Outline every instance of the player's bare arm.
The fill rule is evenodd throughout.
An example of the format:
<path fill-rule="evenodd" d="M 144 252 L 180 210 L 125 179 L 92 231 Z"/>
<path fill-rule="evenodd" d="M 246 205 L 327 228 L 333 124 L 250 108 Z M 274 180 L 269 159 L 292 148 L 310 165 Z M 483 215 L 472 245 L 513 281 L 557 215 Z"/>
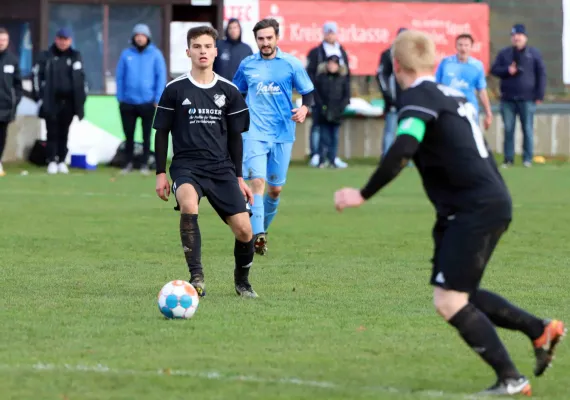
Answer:
<path fill-rule="evenodd" d="M 487 89 L 483 89 L 479 91 L 479 97 L 483 106 L 485 113 L 484 127 L 487 131 L 488 130 L 492 122 L 493 116 L 491 109 L 490 101 L 488 96 Z"/>

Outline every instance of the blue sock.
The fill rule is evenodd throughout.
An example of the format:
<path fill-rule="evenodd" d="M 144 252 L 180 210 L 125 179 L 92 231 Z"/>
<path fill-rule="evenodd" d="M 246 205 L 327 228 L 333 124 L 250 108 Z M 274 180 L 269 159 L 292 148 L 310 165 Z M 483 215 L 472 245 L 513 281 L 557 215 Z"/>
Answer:
<path fill-rule="evenodd" d="M 265 210 L 264 223 L 265 232 L 267 232 L 270 225 L 272 221 L 277 213 L 277 209 L 280 199 L 281 198 L 274 199 L 267 194 L 264 197 L 264 206 Z"/>
<path fill-rule="evenodd" d="M 254 204 L 250 207 L 253 214 L 251 218 L 251 222 L 254 235 L 265 232 L 264 227 L 264 204 L 262 195 L 254 194 Z"/>

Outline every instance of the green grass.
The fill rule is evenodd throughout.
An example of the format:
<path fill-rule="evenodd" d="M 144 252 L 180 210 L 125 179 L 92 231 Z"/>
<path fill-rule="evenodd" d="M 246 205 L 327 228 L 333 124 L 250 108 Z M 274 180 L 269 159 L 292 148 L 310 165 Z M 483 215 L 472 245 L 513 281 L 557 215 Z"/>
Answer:
<path fill-rule="evenodd" d="M 20 165 L 0 180 L 0 321 L 0 399 L 268 399 L 382 399 L 459 398 L 493 383 L 493 373 L 433 311 L 429 281 L 432 246 L 430 234 L 435 215 L 423 192 L 416 170 L 410 169 L 363 208 L 336 214 L 332 202 L 334 190 L 346 185 L 362 185 L 373 167 L 359 166 L 342 171 L 293 167 L 270 236 L 269 256 L 255 259 L 251 280 L 261 298 L 253 302 L 237 299 L 232 289 L 233 237 L 206 202 L 202 204 L 200 221 L 208 292 L 192 321 L 168 321 L 160 317 L 155 298 L 162 285 L 172 279 L 188 279 L 178 234 L 178 214 L 172 210 L 173 202 L 163 203 L 154 196 L 154 177 L 131 176 L 115 178 L 112 170 L 49 177 L 41 170 L 28 166 L 29 176 L 19 176 Z M 548 165 L 531 169 L 513 168 L 503 172 L 513 194 L 515 218 L 492 260 L 483 283 L 539 315 L 570 320 L 570 254 L 569 167 Z M 554 367 L 542 378 L 533 380 L 534 393 L 541 399 L 566 399 L 570 356 L 566 342 L 561 345 Z M 529 341 L 519 333 L 500 331 L 522 373 L 531 375 L 534 361 Z"/>

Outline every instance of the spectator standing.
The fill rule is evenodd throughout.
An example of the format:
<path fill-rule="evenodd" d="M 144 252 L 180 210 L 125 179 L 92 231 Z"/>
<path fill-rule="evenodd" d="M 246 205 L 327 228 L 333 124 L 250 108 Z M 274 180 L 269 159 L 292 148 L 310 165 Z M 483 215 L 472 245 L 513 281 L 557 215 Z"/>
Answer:
<path fill-rule="evenodd" d="M 347 65 L 340 65 L 340 58 L 336 55 L 331 55 L 322 63 L 317 67 L 315 90 L 315 111 L 313 117 L 320 133 L 319 150 L 319 167 L 324 167 L 326 162 L 329 166 L 338 168 L 335 162 L 337 157 L 339 130 L 344 110 L 350 101 L 350 93 L 345 83 L 348 70 Z"/>
<path fill-rule="evenodd" d="M 384 156 L 394 140 L 398 121 L 397 105 L 396 101 L 401 91 L 401 89 L 395 78 L 392 61 L 392 46 L 381 53 L 377 74 L 377 81 L 384 100 L 384 132 L 382 146 L 382 158 Z M 407 29 L 402 27 L 398 30 L 397 35 Z"/>
<path fill-rule="evenodd" d="M 21 100 L 22 94 L 22 82 L 18 58 L 8 50 L 9 40 L 9 35 L 6 29 L 0 27 L 0 177 L 5 176 L 5 172 L 2 165 L 2 157 L 6 143 L 8 126 L 15 118 L 17 106 Z"/>
<path fill-rule="evenodd" d="M 436 81 L 459 91 L 463 93 L 468 101 L 474 108 L 474 120 L 479 122 L 479 105 L 476 94 L 478 94 L 485 111 L 484 128 L 488 129 L 492 122 L 492 112 L 486 88 L 487 86 L 484 67 L 482 61 L 470 56 L 474 39 L 470 34 L 464 33 L 456 37 L 456 46 L 457 54 L 443 58 L 436 71 Z"/>
<path fill-rule="evenodd" d="M 166 62 L 161 52 L 151 41 L 151 30 L 146 24 L 137 24 L 133 29 L 130 47 L 124 49 L 120 57 L 116 71 L 117 97 L 124 132 L 126 140 L 126 164 L 121 173 L 128 173 L 133 170 L 134 152 L 134 139 L 137 120 L 141 118 L 143 139 L 143 154 L 140 169 L 141 173 L 146 175 L 150 173 L 148 162 L 150 151 L 152 126 L 155 110 L 166 84 Z"/>
<path fill-rule="evenodd" d="M 67 145 L 70 126 L 75 115 L 82 121 L 84 114 L 84 104 L 86 99 L 87 89 L 81 53 L 72 47 L 72 31 L 67 28 L 62 28 L 57 31 L 54 42 L 49 49 L 39 55 L 38 60 L 33 69 L 33 79 L 35 96 L 40 105 L 39 117 L 45 120 L 47 132 L 47 144 L 46 148 L 48 164 L 47 174 L 68 173 L 68 168 L 65 162 L 68 151 Z"/>
<path fill-rule="evenodd" d="M 350 73 L 348 56 L 344 48 L 339 42 L 337 37 L 338 31 L 338 27 L 336 22 L 326 22 L 323 27 L 324 40 L 317 46 L 310 50 L 307 57 L 307 73 L 315 85 L 318 66 L 327 60 L 330 56 L 335 55 L 339 58 L 339 64 L 346 67 L 347 75 L 343 78 L 346 89 L 350 94 Z M 311 155 L 310 165 L 315 167 L 320 164 L 319 155 L 319 135 L 318 126 L 313 119 L 313 123 L 311 129 L 310 139 Z M 346 168 L 347 164 L 336 156 L 334 164 L 337 168 Z M 312 114 L 316 112 L 315 107 L 313 107 Z"/>
<path fill-rule="evenodd" d="M 217 43 L 218 51 L 218 55 L 215 59 L 213 67 L 215 73 L 230 81 L 232 81 L 237 70 L 242 60 L 253 54 L 251 47 L 242 41 L 242 30 L 240 22 L 237 18 L 233 18 L 228 21 L 225 33 L 225 40 L 219 40 Z"/>
<path fill-rule="evenodd" d="M 514 146 L 514 139 L 516 116 L 519 115 L 523 132 L 523 165 L 531 168 L 533 156 L 534 116 L 536 109 L 536 104 L 543 102 L 546 85 L 546 69 L 540 52 L 535 48 L 527 45 L 528 38 L 525 26 L 521 24 L 517 24 L 512 27 L 511 37 L 512 46 L 506 47 L 499 52 L 492 66 L 491 73 L 500 78 L 501 102 L 500 106 L 504 127 L 504 160 L 503 167 L 513 166 L 515 153 Z"/>

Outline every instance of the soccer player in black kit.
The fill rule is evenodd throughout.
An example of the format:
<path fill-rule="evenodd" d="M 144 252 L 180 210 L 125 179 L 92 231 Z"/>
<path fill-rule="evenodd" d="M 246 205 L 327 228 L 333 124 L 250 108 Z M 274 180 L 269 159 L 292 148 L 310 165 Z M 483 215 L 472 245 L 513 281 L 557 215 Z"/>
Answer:
<path fill-rule="evenodd" d="M 399 100 L 399 126 L 396 140 L 366 185 L 361 189 L 341 189 L 335 193 L 335 205 L 339 212 L 348 207 L 358 207 L 392 181 L 412 158 L 421 176 L 424 188 L 437 213 L 437 220 L 433 229 L 434 251 L 431 283 L 434 287 L 434 304 L 438 313 L 455 328 L 463 339 L 497 374 L 497 382 L 481 394 L 488 395 L 531 395 L 531 386 L 528 379 L 518 371 L 497 334 L 495 326 L 522 332 L 531 339 L 536 357 L 535 376 L 540 376 L 551 363 L 555 347 L 566 332 L 563 322 L 556 320 L 542 320 L 515 306 L 497 294 L 478 288 L 483 272 L 500 237 L 507 229 L 512 218 L 512 201 L 508 190 L 488 149 L 482 133 L 475 119 L 474 109 L 459 91 L 436 83 L 432 75 L 435 67 L 435 44 L 426 34 L 416 31 L 407 31 L 398 36 L 393 47 L 394 69 L 398 82 L 404 90 Z"/>
<path fill-rule="evenodd" d="M 248 278 L 254 255 L 254 247 L 248 202 L 254 200 L 251 191 L 242 178 L 242 133 L 249 129 L 249 111 L 245 101 L 235 85 L 213 72 L 213 62 L 217 55 L 216 42 L 218 36 L 216 30 L 206 25 L 189 29 L 187 36 L 188 48 L 186 52 L 192 63 L 192 71 L 168 83 L 162 95 L 155 114 L 156 192 L 161 199 L 167 202 L 171 187 L 166 174 L 168 135 L 172 133 L 174 156 L 169 170 L 172 181 L 172 189 L 177 202 L 176 210 L 180 210 L 180 235 L 186 260 L 190 273 L 190 282 L 197 290 L 200 297 L 205 295 L 204 274 L 201 261 L 201 238 L 198 220 L 199 201 L 204 195 L 223 221 L 227 223 L 235 235 L 235 264 L 234 277 L 236 294 L 252 299 L 258 296 L 249 283 Z"/>

